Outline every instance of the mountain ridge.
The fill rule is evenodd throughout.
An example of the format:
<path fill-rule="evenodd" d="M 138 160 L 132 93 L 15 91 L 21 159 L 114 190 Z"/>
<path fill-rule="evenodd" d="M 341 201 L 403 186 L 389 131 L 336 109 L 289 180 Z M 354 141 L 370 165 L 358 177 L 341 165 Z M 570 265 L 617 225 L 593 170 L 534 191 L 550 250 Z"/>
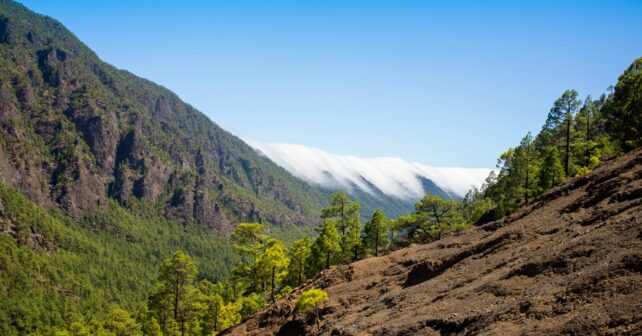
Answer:
<path fill-rule="evenodd" d="M 366 215 L 373 212 L 375 208 L 382 208 L 387 215 L 394 216 L 405 215 L 412 212 L 415 204 L 420 198 L 429 193 L 444 199 L 454 199 L 463 198 L 467 192 L 473 188 L 479 188 L 492 170 L 483 168 L 433 167 L 428 165 L 408 162 L 400 158 L 393 157 L 363 158 L 350 155 L 331 154 L 320 149 L 302 145 L 275 143 L 263 143 L 247 138 L 243 140 L 261 154 L 298 177 L 329 192 L 342 190 L 362 203 Z"/>
<path fill-rule="evenodd" d="M 299 225 L 314 225 L 325 195 L 271 162 L 259 156 L 242 141 L 220 127 L 166 88 L 105 63 L 61 24 L 53 19 L 39 15 L 12 1 L 2 0 L 0 11 L 0 43 L 3 60 L 0 72 L 0 105 L 3 111 L 2 121 L 3 145 L 0 149 L 0 162 L 3 183 L 17 188 L 38 204 L 48 209 L 57 208 L 73 218 L 81 218 L 90 208 L 106 206 L 108 199 L 114 199 L 126 207 L 134 197 L 153 203 L 160 203 L 166 217 L 183 223 L 196 222 L 217 230 L 227 231 L 238 221 L 266 221 L 274 224 L 295 223 Z"/>

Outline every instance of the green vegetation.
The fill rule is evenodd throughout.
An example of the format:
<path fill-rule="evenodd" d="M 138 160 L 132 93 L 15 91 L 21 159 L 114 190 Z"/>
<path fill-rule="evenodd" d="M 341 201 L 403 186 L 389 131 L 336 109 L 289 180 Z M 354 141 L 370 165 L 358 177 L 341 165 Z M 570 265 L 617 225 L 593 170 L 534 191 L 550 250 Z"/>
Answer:
<path fill-rule="evenodd" d="M 425 242 L 440 239 L 450 233 L 460 231 L 466 228 L 466 224 L 463 217 L 462 203 L 452 200 L 444 200 L 438 197 L 428 194 L 415 204 L 415 211 L 412 215 L 399 217 L 394 224 L 394 229 L 406 237 L 399 240 L 401 243 L 416 242 Z"/>
<path fill-rule="evenodd" d="M 499 173 L 490 175 L 481 191 L 483 198 L 495 204 L 494 218 L 499 218 L 530 202 L 531 199 L 564 182 L 569 178 L 588 173 L 602 161 L 639 147 L 642 143 L 642 70 L 642 58 L 639 58 L 621 75 L 613 91 L 594 100 L 589 96 L 583 102 L 579 98 L 579 94 L 574 90 L 566 90 L 554 103 L 539 134 L 534 138 L 528 133 L 516 148 L 511 148 L 500 156 L 497 166 Z"/>
<path fill-rule="evenodd" d="M 381 247 L 387 245 L 389 241 L 388 235 L 390 226 L 390 223 L 381 209 L 376 209 L 373 214 L 371 219 L 366 223 L 362 234 L 361 243 L 366 252 L 378 256 Z"/>
<path fill-rule="evenodd" d="M 506 151 L 498 160 L 498 169 L 480 190 L 472 190 L 461 202 L 430 194 L 416 203 L 413 214 L 389 221 L 381 210 L 375 210 L 362 229 L 360 205 L 341 192 L 331 195 L 328 208 L 322 209 L 322 193 L 287 173 L 217 126 L 166 89 L 106 64 L 54 19 L 36 15 L 15 2 L 0 0 L 0 107 L 0 149 L 5 185 L 0 184 L 0 335 L 210 335 L 234 325 L 325 269 L 412 243 L 433 241 L 459 232 L 483 217 L 502 217 L 572 177 L 588 173 L 602 161 L 642 145 L 642 57 L 634 62 L 620 77 L 612 92 L 595 100 L 588 96 L 583 102 L 575 90 L 566 90 L 554 104 L 539 135 L 527 134 L 516 147 Z M 304 292 L 296 305 L 302 311 L 317 310 L 328 294 L 313 290 Z M 310 238 L 317 220 L 323 223 Z M 231 236 L 220 233 L 233 229 Z"/>
<path fill-rule="evenodd" d="M 3 183 L 0 189 L 0 335 L 53 334 L 57 327 L 72 328 L 82 335 L 85 329 L 70 326 L 77 321 L 95 334 L 117 330 L 117 324 L 92 326 L 92 321 L 127 321 L 118 309 L 125 309 L 136 320 L 149 295 L 155 291 L 154 282 L 158 266 L 175 251 L 180 250 L 193 257 L 200 271 L 197 280 L 216 282 L 237 277 L 232 271 L 242 257 L 234 251 L 227 235 L 238 221 L 262 222 L 266 231 L 288 244 L 310 233 L 324 201 L 324 194 L 291 175 L 218 126 L 167 89 L 106 64 L 61 24 L 54 19 L 36 14 L 14 1 L 0 0 L 0 163 Z M 252 311 L 263 304 L 263 298 L 248 295 L 239 306 L 242 312 Z M 226 287 L 225 302 L 234 301 L 234 285 Z M 153 324 L 141 324 L 141 331 L 156 329 Z"/>
<path fill-rule="evenodd" d="M 313 310 L 317 309 L 320 304 L 328 300 L 328 295 L 325 291 L 318 289 L 310 289 L 303 292 L 297 300 L 296 307 L 297 311 L 302 312 L 309 312 Z"/>
<path fill-rule="evenodd" d="M 328 293 L 320 289 L 313 288 L 309 290 L 303 291 L 302 295 L 297 299 L 296 306 L 296 310 L 303 313 L 314 312 L 314 319 L 318 324 L 319 312 L 319 305 L 324 302 L 328 301 Z"/>
<path fill-rule="evenodd" d="M 181 226 L 149 213 L 145 216 L 134 215 L 113 202 L 108 207 L 79 221 L 73 221 L 59 213 L 49 214 L 27 199 L 20 192 L 0 185 L 0 202 L 2 209 L 0 243 L 0 286 L 4 294 L 0 302 L 0 335 L 24 335 L 37 330 L 45 332 L 55 326 L 66 326 L 75 321 L 90 321 L 95 318 L 104 319 L 114 307 L 121 307 L 129 311 L 137 311 L 152 289 L 155 270 L 170 251 L 182 249 L 191 255 L 197 256 L 202 277 L 210 279 L 223 279 L 239 258 L 235 255 L 226 239 L 211 231 L 204 231 L 197 225 Z"/>
<path fill-rule="evenodd" d="M 354 261 L 358 259 L 359 253 L 359 237 L 361 230 L 360 204 L 350 199 L 344 192 L 341 191 L 330 195 L 330 206 L 322 210 L 321 218 L 328 222 L 334 222 L 340 235 L 340 239 L 341 261 L 352 259 Z"/>
<path fill-rule="evenodd" d="M 289 278 L 288 282 L 296 286 L 300 286 L 306 278 L 308 268 L 307 264 L 311 254 L 312 239 L 307 236 L 294 242 L 291 247 L 289 253 L 290 262 L 288 272 Z"/>
<path fill-rule="evenodd" d="M 462 201 L 446 200 L 428 194 L 416 204 L 414 213 L 388 222 L 382 212 L 376 210 L 362 231 L 360 219 L 359 205 L 342 193 L 332 194 L 329 206 L 321 211 L 323 223 L 317 230 L 316 238 L 296 239 L 308 233 L 299 227 L 247 224 L 239 224 L 231 235 L 232 244 L 225 238 L 196 224 L 179 225 L 158 215 L 159 206 L 131 199 L 127 209 L 115 201 L 77 220 L 72 220 L 55 209 L 48 213 L 14 189 L 0 185 L 0 194 L 3 232 L 0 236 L 1 262 L 0 285 L 6 294 L 0 302 L 0 334 L 11 335 L 34 333 L 51 334 L 63 326 L 72 334 L 93 333 L 108 333 L 119 330 L 139 330 L 130 323 L 133 318 L 144 335 L 151 335 L 160 330 L 186 330 L 187 335 L 206 326 L 212 330 L 219 330 L 256 311 L 324 269 L 415 242 L 428 242 L 459 232 L 482 217 L 499 218 L 530 202 L 549 189 L 564 182 L 569 177 L 588 173 L 602 161 L 639 146 L 641 85 L 635 86 L 640 80 L 642 59 L 638 59 L 622 76 L 612 92 L 595 100 L 588 98 L 579 104 L 575 91 L 567 91 L 554 103 L 545 125 L 537 136 L 526 135 L 516 148 L 510 149 L 498 159 L 498 172 L 490 175 L 481 190 L 472 190 Z M 167 291 L 167 285 L 153 284 L 154 269 L 171 251 L 182 250 L 194 256 L 200 270 L 198 287 L 200 295 L 180 294 L 177 309 L 158 310 L 173 301 L 160 294 Z M 136 314 L 124 314 L 119 308 Z M 182 306 L 186 299 L 192 304 Z"/>
<path fill-rule="evenodd" d="M 311 255 L 313 267 L 310 269 L 316 272 L 322 269 L 329 269 L 331 264 L 331 260 L 339 260 L 341 259 L 333 256 L 341 252 L 341 247 L 340 243 L 341 237 L 337 230 L 335 222 L 331 220 L 326 220 L 324 224 L 319 229 L 319 234 L 312 246 L 312 251 Z"/>

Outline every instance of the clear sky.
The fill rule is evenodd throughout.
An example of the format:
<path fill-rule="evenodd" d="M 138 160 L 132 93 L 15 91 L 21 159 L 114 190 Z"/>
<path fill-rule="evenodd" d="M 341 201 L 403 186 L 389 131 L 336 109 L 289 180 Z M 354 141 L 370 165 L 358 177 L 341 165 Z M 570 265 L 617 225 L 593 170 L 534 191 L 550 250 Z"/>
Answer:
<path fill-rule="evenodd" d="M 499 154 L 529 131 L 538 132 L 553 101 L 567 88 L 576 88 L 582 95 L 603 93 L 635 58 L 642 56 L 642 1 L 356 1 L 174 1 L 22 0 L 27 7 L 60 20 L 105 61 L 163 85 L 234 133 L 260 141 L 303 144 L 335 153 L 370 157 L 391 156 L 438 166 L 493 167 Z"/>

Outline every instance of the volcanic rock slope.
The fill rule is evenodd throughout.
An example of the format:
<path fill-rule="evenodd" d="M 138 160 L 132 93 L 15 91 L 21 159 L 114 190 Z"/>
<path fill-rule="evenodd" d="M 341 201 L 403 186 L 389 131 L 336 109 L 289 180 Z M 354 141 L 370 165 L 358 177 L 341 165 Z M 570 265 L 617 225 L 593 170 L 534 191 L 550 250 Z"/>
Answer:
<path fill-rule="evenodd" d="M 381 257 L 371 258 L 324 272 L 304 285 L 302 289 L 321 288 L 328 292 L 330 300 L 321 307 L 319 325 L 314 324 L 312 317 L 294 313 L 295 298 L 301 293 L 300 289 L 223 334 L 228 335 L 542 335 L 640 335 L 642 329 L 642 148 L 613 161 L 605 163 L 588 175 L 577 178 L 546 193 L 529 206 L 504 219 L 475 227 L 461 234 L 428 244 L 412 246 Z"/>

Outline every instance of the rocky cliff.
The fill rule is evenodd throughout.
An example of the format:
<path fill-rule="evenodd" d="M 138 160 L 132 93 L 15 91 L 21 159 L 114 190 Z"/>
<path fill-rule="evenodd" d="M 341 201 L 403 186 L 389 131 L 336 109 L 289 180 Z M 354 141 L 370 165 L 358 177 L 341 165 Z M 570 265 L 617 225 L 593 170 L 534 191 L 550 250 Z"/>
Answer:
<path fill-rule="evenodd" d="M 306 224 L 314 223 L 324 197 L 318 190 L 295 178 L 283 169 L 257 154 L 242 141 L 219 127 L 167 89 L 103 62 L 86 46 L 57 21 L 38 15 L 13 1 L 0 0 L 0 182 L 17 189 L 41 206 L 48 209 L 57 208 L 75 220 L 114 199 L 126 207 L 136 202 L 155 205 L 166 218 L 184 223 L 195 222 L 223 231 L 229 230 L 232 224 L 239 221 Z"/>

